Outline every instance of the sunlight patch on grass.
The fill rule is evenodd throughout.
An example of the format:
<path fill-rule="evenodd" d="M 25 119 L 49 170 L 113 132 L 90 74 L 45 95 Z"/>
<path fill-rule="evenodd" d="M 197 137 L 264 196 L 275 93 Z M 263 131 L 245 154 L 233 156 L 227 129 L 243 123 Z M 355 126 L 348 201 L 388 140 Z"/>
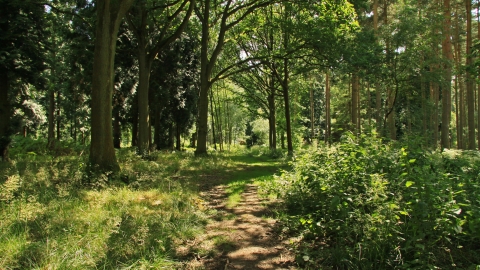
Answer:
<path fill-rule="evenodd" d="M 117 269 L 121 268 L 140 269 L 175 269 L 177 265 L 173 258 L 175 246 L 187 239 L 192 239 L 202 233 L 207 222 L 204 204 L 198 195 L 199 186 L 214 183 L 226 184 L 229 197 L 228 206 L 233 207 L 240 202 L 247 184 L 261 182 L 273 174 L 280 162 L 261 156 L 243 156 L 236 153 L 216 152 L 204 157 L 194 157 L 193 153 L 177 152 L 154 152 L 145 159 L 140 158 L 130 149 L 120 149 L 115 151 L 122 171 L 118 175 L 106 174 L 91 176 L 85 172 L 87 156 L 59 156 L 54 158 L 46 154 L 24 155 L 8 164 L 1 164 L 0 195 L 0 269 Z M 219 238 L 210 240 L 210 247 L 199 247 L 199 253 L 213 253 L 220 245 L 229 244 Z M 222 219 L 234 219 L 235 215 L 222 215 Z"/>

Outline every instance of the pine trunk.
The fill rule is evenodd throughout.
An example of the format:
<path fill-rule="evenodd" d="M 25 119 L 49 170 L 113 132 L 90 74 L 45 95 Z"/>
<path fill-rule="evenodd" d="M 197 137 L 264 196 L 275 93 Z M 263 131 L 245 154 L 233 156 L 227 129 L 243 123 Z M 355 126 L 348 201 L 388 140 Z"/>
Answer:
<path fill-rule="evenodd" d="M 450 148 L 450 140 L 449 131 L 450 127 L 451 105 L 451 67 L 449 62 L 444 65 L 444 72 L 445 80 L 444 84 L 442 88 L 442 114 L 441 137 L 441 143 L 442 149 Z M 444 0 L 444 40 L 442 46 L 442 54 L 445 59 L 450 61 L 452 57 L 451 54 L 451 41 L 450 29 L 451 25 L 450 4 L 450 0 Z"/>
<path fill-rule="evenodd" d="M 466 8 L 466 14 L 467 22 L 466 27 L 467 34 L 466 45 L 466 85 L 467 95 L 468 133 L 468 149 L 472 150 L 476 148 L 475 141 L 475 100 L 473 78 L 470 73 L 469 70 L 473 62 L 471 53 L 472 41 L 472 30 L 471 0 L 465 0 Z"/>

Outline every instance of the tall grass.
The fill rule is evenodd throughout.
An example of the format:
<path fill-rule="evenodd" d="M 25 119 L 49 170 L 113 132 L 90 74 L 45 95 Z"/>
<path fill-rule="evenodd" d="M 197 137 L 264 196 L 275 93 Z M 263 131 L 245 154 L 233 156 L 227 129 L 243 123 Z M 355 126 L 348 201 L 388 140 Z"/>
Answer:
<path fill-rule="evenodd" d="M 180 243 L 201 233 L 207 221 L 206 216 L 202 211 L 202 201 L 198 194 L 198 186 L 214 175 L 225 175 L 225 169 L 233 166 L 230 159 L 220 154 L 194 159 L 193 154 L 181 152 L 173 153 L 154 152 L 147 159 L 141 159 L 130 149 L 118 150 L 117 155 L 122 170 L 120 174 L 104 174 L 92 176 L 85 173 L 86 155 L 81 148 L 60 156 L 44 150 L 45 142 L 40 142 L 43 148 L 32 142 L 17 143 L 12 150 L 12 163 L 1 163 L 0 174 L 0 269 L 73 269 L 164 268 L 168 269 L 180 267 L 175 255 L 175 249 Z M 21 148 L 29 144 L 28 151 Z"/>

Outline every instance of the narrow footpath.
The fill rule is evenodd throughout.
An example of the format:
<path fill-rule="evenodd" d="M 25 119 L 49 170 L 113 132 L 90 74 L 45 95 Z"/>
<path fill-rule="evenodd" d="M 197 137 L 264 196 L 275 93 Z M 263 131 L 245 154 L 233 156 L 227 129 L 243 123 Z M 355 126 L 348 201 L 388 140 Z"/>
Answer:
<path fill-rule="evenodd" d="M 289 239 L 282 239 L 279 234 L 278 223 L 272 216 L 272 212 L 269 207 L 269 202 L 260 198 L 257 193 L 258 187 L 252 184 L 246 184 L 241 201 L 231 208 L 226 206 L 227 196 L 224 185 L 212 186 L 204 190 L 201 194 L 210 215 L 210 222 L 207 226 L 204 234 L 183 246 L 177 250 L 177 255 L 191 258 L 184 265 L 183 269 L 220 269 L 224 270 L 229 269 L 295 269 L 294 257 L 289 250 Z"/>

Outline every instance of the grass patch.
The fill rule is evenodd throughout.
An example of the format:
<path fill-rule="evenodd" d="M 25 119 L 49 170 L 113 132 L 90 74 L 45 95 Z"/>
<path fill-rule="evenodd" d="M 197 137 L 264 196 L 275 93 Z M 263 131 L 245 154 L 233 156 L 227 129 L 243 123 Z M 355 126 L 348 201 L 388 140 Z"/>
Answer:
<path fill-rule="evenodd" d="M 101 269 L 132 268 L 172 268 L 175 264 L 175 245 L 187 239 L 191 239 L 203 231 L 206 221 L 206 216 L 203 212 L 203 206 L 198 194 L 198 184 L 208 180 L 208 175 L 216 174 L 220 175 L 233 164 L 227 158 L 217 155 L 197 159 L 188 153 L 177 153 L 173 154 L 156 152 L 147 160 L 140 159 L 131 149 L 122 149 L 116 152 L 122 171 L 118 176 L 99 175 L 85 181 L 85 156 L 74 155 L 54 157 L 44 153 L 32 155 L 17 155 L 10 164 L 2 163 L 0 174 L 0 269 L 25 268 Z"/>
<path fill-rule="evenodd" d="M 245 152 L 225 153 L 218 152 L 199 158 L 188 152 L 153 152 L 145 159 L 138 158 L 133 149 L 116 150 L 121 171 L 118 175 L 106 174 L 90 176 L 85 173 L 88 154 L 85 147 L 73 147 L 71 151 L 66 151 L 67 146 L 58 145 L 56 152 L 43 150 L 46 142 L 33 142 L 22 139 L 14 143 L 11 163 L 0 163 L 0 269 L 45 269 L 55 268 L 64 269 L 173 268 L 177 267 L 175 248 L 181 243 L 202 233 L 207 222 L 207 214 L 198 192 L 203 185 L 226 184 L 231 208 L 238 203 L 247 184 L 270 178 L 283 161 L 263 155 L 252 155 Z M 216 238 L 211 245 L 220 246 L 230 245 Z M 235 215 L 225 215 L 221 219 L 234 219 Z M 22 147 L 28 148 L 29 152 L 22 152 Z"/>

